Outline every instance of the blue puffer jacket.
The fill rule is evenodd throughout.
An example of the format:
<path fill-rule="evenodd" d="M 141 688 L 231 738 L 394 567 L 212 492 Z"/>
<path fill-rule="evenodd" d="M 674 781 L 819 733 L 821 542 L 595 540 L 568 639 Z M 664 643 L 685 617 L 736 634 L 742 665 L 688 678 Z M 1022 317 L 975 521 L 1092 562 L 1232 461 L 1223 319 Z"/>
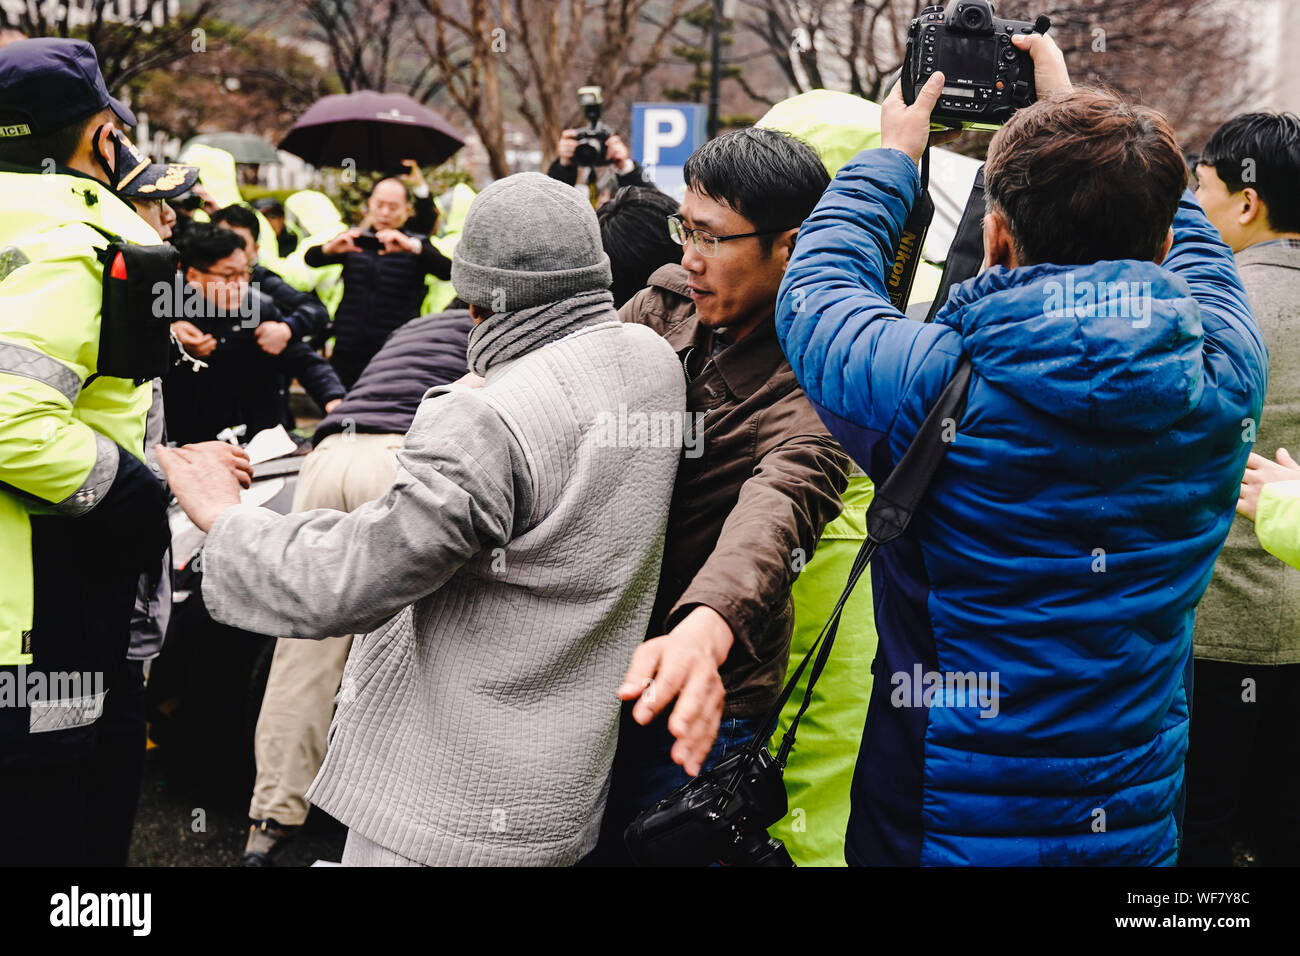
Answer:
<path fill-rule="evenodd" d="M 864 151 L 840 172 L 805 225 L 783 282 L 777 312 L 778 335 L 799 381 L 837 439 L 878 483 L 889 474 L 966 351 L 974 363 L 967 408 L 935 484 L 906 535 L 880 551 L 871 568 L 880 643 L 867 726 L 854 779 L 846 855 L 851 864 L 1172 864 L 1176 858 L 1188 735 L 1193 615 L 1228 531 L 1266 387 L 1268 357 L 1228 250 L 1191 195 L 1185 195 L 1174 224 L 1175 244 L 1163 267 L 1132 260 L 1073 267 L 994 268 L 955 288 L 933 325 L 903 319 L 889 305 L 882 282 L 904 219 L 920 188 L 916 166 L 902 152 Z"/>

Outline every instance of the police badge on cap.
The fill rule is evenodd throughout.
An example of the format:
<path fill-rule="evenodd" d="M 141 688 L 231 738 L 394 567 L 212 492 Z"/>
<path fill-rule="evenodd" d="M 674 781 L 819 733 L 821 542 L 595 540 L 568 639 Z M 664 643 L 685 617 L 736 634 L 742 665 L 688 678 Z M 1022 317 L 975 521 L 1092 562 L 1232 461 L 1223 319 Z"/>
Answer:
<path fill-rule="evenodd" d="M 104 157 L 97 155 L 100 164 L 109 174 L 113 189 L 122 197 L 148 201 L 174 198 L 190 190 L 198 179 L 199 171 L 197 167 L 173 163 L 165 164 L 153 164 L 122 132 L 114 130 L 111 139 L 115 153 L 115 162 L 111 169 Z"/>

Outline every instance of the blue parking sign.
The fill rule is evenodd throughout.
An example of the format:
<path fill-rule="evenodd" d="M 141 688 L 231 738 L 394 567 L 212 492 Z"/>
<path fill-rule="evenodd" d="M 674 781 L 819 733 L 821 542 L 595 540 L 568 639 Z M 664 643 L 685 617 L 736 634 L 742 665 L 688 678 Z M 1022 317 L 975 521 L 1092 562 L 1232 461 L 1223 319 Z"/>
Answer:
<path fill-rule="evenodd" d="M 632 155 L 660 189 L 679 198 L 684 192 L 682 169 L 688 156 L 707 139 L 707 107 L 697 104 L 663 103 L 634 103 L 632 109 Z"/>

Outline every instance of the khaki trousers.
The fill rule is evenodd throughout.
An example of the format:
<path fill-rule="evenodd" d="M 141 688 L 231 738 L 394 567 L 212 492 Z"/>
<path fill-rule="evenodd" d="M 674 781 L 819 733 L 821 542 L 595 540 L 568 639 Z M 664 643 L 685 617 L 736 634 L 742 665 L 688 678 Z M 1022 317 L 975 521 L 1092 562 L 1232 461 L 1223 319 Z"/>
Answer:
<path fill-rule="evenodd" d="M 249 813 L 252 819 L 271 818 L 286 826 L 302 825 L 310 807 L 304 795 L 319 770 L 326 750 L 328 727 L 353 635 L 345 635 L 318 640 L 281 638 L 277 641 L 255 735 L 256 778 Z M 396 454 L 405 436 L 393 434 L 336 433 L 325 438 L 304 462 L 295 491 L 293 509 L 296 513 L 323 507 L 348 512 L 384 495 L 396 478 Z"/>

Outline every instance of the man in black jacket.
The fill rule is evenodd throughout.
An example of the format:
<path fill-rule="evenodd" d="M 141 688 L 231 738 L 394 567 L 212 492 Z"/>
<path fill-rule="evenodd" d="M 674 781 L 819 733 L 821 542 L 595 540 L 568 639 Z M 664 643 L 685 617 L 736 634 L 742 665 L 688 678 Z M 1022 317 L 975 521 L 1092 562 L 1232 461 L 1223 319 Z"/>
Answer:
<path fill-rule="evenodd" d="M 392 178 L 379 181 L 372 191 L 367 204 L 366 228 L 356 227 L 343 232 L 322 245 L 307 249 L 303 261 L 312 268 L 342 263 L 344 292 L 334 320 L 335 345 L 331 361 L 344 385 L 350 387 L 393 330 L 420 314 L 421 305 L 427 293 L 425 278 L 430 273 L 443 280 L 450 279 L 451 260 L 438 251 L 424 234 L 407 232 L 403 227 L 414 211 L 403 182 Z"/>
<path fill-rule="evenodd" d="M 278 354 L 292 341 L 299 341 L 317 349 L 323 344 L 329 322 L 328 310 L 314 293 L 301 291 L 288 284 L 277 274 L 260 263 L 257 239 L 259 224 L 255 214 L 245 205 L 233 204 L 211 214 L 211 223 L 232 231 L 242 238 L 251 269 L 251 283 L 254 288 L 270 297 L 280 315 L 279 322 L 262 322 L 254 332 L 258 343 L 269 354 Z"/>
<path fill-rule="evenodd" d="M 302 342 L 290 342 L 274 355 L 260 344 L 256 333 L 263 323 L 282 321 L 271 298 L 249 287 L 249 263 L 240 237 L 232 231 L 202 223 L 191 226 L 176 242 L 182 258 L 172 306 L 173 328 L 185 353 L 163 380 L 167 430 L 170 440 L 185 443 L 209 440 L 227 426 L 245 424 L 249 439 L 259 431 L 280 424 L 292 429 L 284 383 L 295 377 L 326 412 L 332 411 L 346 392 L 329 364 Z"/>

